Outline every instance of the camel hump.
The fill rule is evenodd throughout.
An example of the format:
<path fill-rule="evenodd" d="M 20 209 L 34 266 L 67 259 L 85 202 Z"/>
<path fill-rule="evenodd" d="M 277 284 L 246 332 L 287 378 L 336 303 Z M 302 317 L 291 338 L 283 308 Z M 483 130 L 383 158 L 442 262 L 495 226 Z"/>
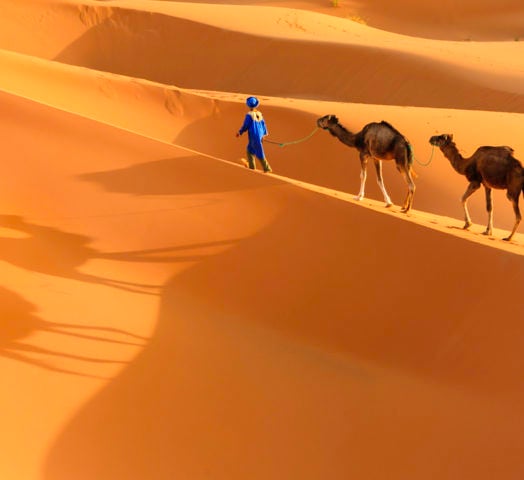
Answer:
<path fill-rule="evenodd" d="M 382 120 L 380 123 L 383 125 L 388 127 L 394 131 L 398 133 L 399 133 L 389 122 Z"/>
<path fill-rule="evenodd" d="M 505 146 L 485 146 L 479 147 L 479 149 L 477 150 L 484 151 L 492 151 L 497 150 L 500 152 L 505 153 L 509 155 L 513 155 L 514 154 L 514 150 L 512 147 L 503 145 Z"/>
<path fill-rule="evenodd" d="M 388 128 L 401 137 L 409 144 L 409 142 L 402 133 L 398 131 L 395 127 L 388 122 L 383 120 L 379 124 Z"/>

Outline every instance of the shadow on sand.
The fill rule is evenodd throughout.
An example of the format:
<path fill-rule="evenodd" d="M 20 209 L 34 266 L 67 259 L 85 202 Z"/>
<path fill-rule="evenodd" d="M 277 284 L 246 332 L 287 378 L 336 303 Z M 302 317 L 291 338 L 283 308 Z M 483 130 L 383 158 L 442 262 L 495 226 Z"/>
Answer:
<path fill-rule="evenodd" d="M 73 360 L 86 363 L 122 364 L 127 362 L 80 355 L 63 352 L 25 343 L 24 339 L 37 332 L 49 332 L 57 335 L 99 342 L 135 346 L 143 346 L 147 339 L 123 330 L 110 327 L 96 327 L 45 321 L 38 317 L 36 307 L 19 295 L 0 286 L 0 356 L 19 361 L 51 371 L 94 378 L 100 378 L 95 376 L 64 368 L 34 357 L 35 353 L 47 359 L 51 358 Z M 108 339 L 106 334 L 114 334 L 130 340 Z"/>
<path fill-rule="evenodd" d="M 230 192 L 267 186 L 268 182 L 246 182 L 245 172 L 239 169 L 232 169 L 227 177 L 219 176 L 224 166 L 215 160 L 198 155 L 192 156 L 163 159 L 157 161 L 140 164 L 116 170 L 90 173 L 79 176 L 80 180 L 96 183 L 109 192 L 122 193 L 137 195 L 187 195 L 208 194 Z"/>
<path fill-rule="evenodd" d="M 238 240 L 233 240 L 178 246 L 133 251 L 115 252 L 100 252 L 89 246 L 91 239 L 86 236 L 62 231 L 55 228 L 29 222 L 18 216 L 10 215 L 0 215 L 0 226 L 25 234 L 23 238 L 0 237 L 0 260 L 27 270 L 45 274 L 88 283 L 92 283 L 141 294 L 158 295 L 161 285 L 153 285 L 103 277 L 84 273 L 79 270 L 82 265 L 93 259 L 103 259 L 126 262 L 162 263 L 192 261 L 200 260 L 208 255 L 176 253 L 199 247 L 230 245 Z"/>
<path fill-rule="evenodd" d="M 0 215 L 0 226 L 21 233 L 23 237 L 0 237 L 0 260 L 30 271 L 77 281 L 96 284 L 140 294 L 159 295 L 161 286 L 150 285 L 122 280 L 105 278 L 80 272 L 79 268 L 87 261 L 93 259 L 105 259 L 125 262 L 166 263 L 197 261 L 207 257 L 209 253 L 204 254 L 184 253 L 200 248 L 228 246 L 238 240 L 211 242 L 189 245 L 121 252 L 100 252 L 88 246 L 90 241 L 88 237 L 29 222 L 18 216 L 8 215 Z M 134 346 L 143 346 L 148 339 L 117 328 L 92 326 L 44 321 L 36 315 L 36 307 L 18 295 L 0 287 L 0 355 L 35 365 L 46 369 L 64 373 L 83 375 L 51 364 L 45 361 L 32 358 L 32 354 L 97 363 L 124 363 L 119 361 L 101 359 L 55 351 L 22 342 L 24 338 L 35 332 L 44 331 L 59 335 L 100 342 Z M 102 333 L 113 334 L 126 340 L 105 338 Z"/>
<path fill-rule="evenodd" d="M 115 480 L 170 480 L 174 478 L 254 479 L 281 478 L 361 478 L 374 467 L 373 456 L 360 460 L 361 448 L 372 455 L 395 446 L 394 465 L 399 458 L 403 466 L 390 478 L 401 479 L 412 463 L 414 443 L 398 441 L 398 428 L 410 428 L 409 438 L 418 439 L 428 431 L 442 427 L 452 437 L 465 423 L 491 429 L 489 413 L 463 420 L 453 414 L 454 391 L 506 394 L 523 400 L 522 382 L 515 382 L 524 367 L 521 351 L 524 326 L 512 302 L 493 302 L 494 298 L 520 298 L 524 259 L 475 244 L 464 247 L 459 239 L 338 201 L 299 194 L 287 188 L 277 192 L 283 213 L 268 228 L 173 278 L 164 288 L 157 331 L 141 356 L 82 410 L 59 436 L 48 458 L 44 476 L 47 480 Z M 466 282 L 464 275 L 481 278 L 489 269 L 490 282 Z M 461 472 L 463 460 L 460 448 L 452 466 Z M 370 476 L 382 479 L 385 466 L 377 466 Z M 349 448 L 356 456 L 340 455 Z M 375 426 L 381 433 L 369 436 Z M 393 388 L 391 377 L 400 383 Z M 433 447 L 423 454 L 433 455 Z"/>
<path fill-rule="evenodd" d="M 91 241 L 89 237 L 73 233 L 65 232 L 55 228 L 31 223 L 19 216 L 11 215 L 0 215 L 0 226 L 26 235 L 20 238 L 0 237 L 0 260 L 7 262 L 24 269 L 49 275 L 90 283 L 98 284 L 138 293 L 154 294 L 150 289 L 158 289 L 158 286 L 101 277 L 80 272 L 79 268 L 90 259 L 102 258 L 103 254 L 88 245 Z"/>

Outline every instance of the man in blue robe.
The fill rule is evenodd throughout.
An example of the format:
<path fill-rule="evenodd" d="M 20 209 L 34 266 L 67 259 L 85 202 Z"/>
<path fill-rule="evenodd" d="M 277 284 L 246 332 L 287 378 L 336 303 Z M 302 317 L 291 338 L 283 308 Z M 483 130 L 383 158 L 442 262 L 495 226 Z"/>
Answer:
<path fill-rule="evenodd" d="M 237 134 L 237 137 L 241 136 L 244 132 L 248 131 L 247 159 L 247 166 L 251 169 L 255 169 L 255 159 L 256 157 L 263 167 L 264 172 L 268 173 L 272 171 L 270 166 L 266 159 L 263 147 L 263 137 L 268 134 L 265 122 L 261 112 L 256 109 L 259 104 L 259 100 L 255 97 L 248 97 L 245 104 L 249 107 L 250 111 L 246 114 L 243 125 Z"/>

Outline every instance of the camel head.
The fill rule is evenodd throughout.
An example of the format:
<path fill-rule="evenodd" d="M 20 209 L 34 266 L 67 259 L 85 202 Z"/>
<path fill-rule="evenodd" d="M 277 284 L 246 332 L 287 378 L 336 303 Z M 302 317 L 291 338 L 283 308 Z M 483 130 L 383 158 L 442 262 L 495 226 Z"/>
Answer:
<path fill-rule="evenodd" d="M 317 120 L 317 126 L 325 130 L 331 128 L 329 127 L 334 126 L 338 124 L 338 118 L 334 115 L 325 115 Z"/>
<path fill-rule="evenodd" d="M 447 145 L 453 140 L 453 135 L 451 134 L 444 134 L 440 135 L 432 136 L 429 141 L 430 144 L 435 146 L 440 147 Z"/>

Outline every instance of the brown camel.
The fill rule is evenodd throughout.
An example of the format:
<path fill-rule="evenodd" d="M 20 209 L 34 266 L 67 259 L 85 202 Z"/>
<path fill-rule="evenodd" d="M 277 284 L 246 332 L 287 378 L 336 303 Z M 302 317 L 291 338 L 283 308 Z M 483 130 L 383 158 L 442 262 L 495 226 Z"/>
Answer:
<path fill-rule="evenodd" d="M 480 146 L 471 157 L 467 158 L 462 157 L 453 141 L 453 134 L 444 134 L 431 137 L 429 141 L 432 145 L 439 147 L 444 155 L 450 162 L 453 168 L 461 175 L 465 175 L 469 182 L 468 188 L 462 197 L 465 219 L 464 229 L 468 229 L 472 224 L 467 205 L 468 198 L 483 185 L 485 189 L 486 201 L 486 208 L 488 212 L 488 224 L 484 234 L 492 235 L 493 215 L 491 189 L 499 189 L 506 190 L 506 195 L 512 204 L 516 219 L 512 232 L 503 240 L 510 241 L 516 231 L 521 219 L 519 207 L 519 195 L 523 189 L 524 171 L 522 164 L 513 156 L 514 151 L 511 147 L 503 146 Z"/>
<path fill-rule="evenodd" d="M 412 168 L 413 162 L 413 153 L 411 145 L 403 135 L 387 122 L 383 121 L 379 123 L 368 123 L 359 133 L 352 133 L 339 123 L 338 118 L 334 115 L 326 115 L 317 120 L 318 127 L 328 131 L 347 146 L 356 148 L 359 152 L 361 167 L 361 181 L 359 194 L 354 198 L 358 200 L 364 199 L 366 177 L 367 177 L 366 167 L 369 158 L 373 159 L 377 175 L 378 184 L 384 196 L 386 207 L 390 207 L 392 203 L 384 185 L 382 174 L 382 160 L 394 160 L 397 168 L 404 177 L 408 185 L 408 192 L 401 212 L 408 212 L 412 206 L 415 189 L 413 178 L 415 174 Z"/>

